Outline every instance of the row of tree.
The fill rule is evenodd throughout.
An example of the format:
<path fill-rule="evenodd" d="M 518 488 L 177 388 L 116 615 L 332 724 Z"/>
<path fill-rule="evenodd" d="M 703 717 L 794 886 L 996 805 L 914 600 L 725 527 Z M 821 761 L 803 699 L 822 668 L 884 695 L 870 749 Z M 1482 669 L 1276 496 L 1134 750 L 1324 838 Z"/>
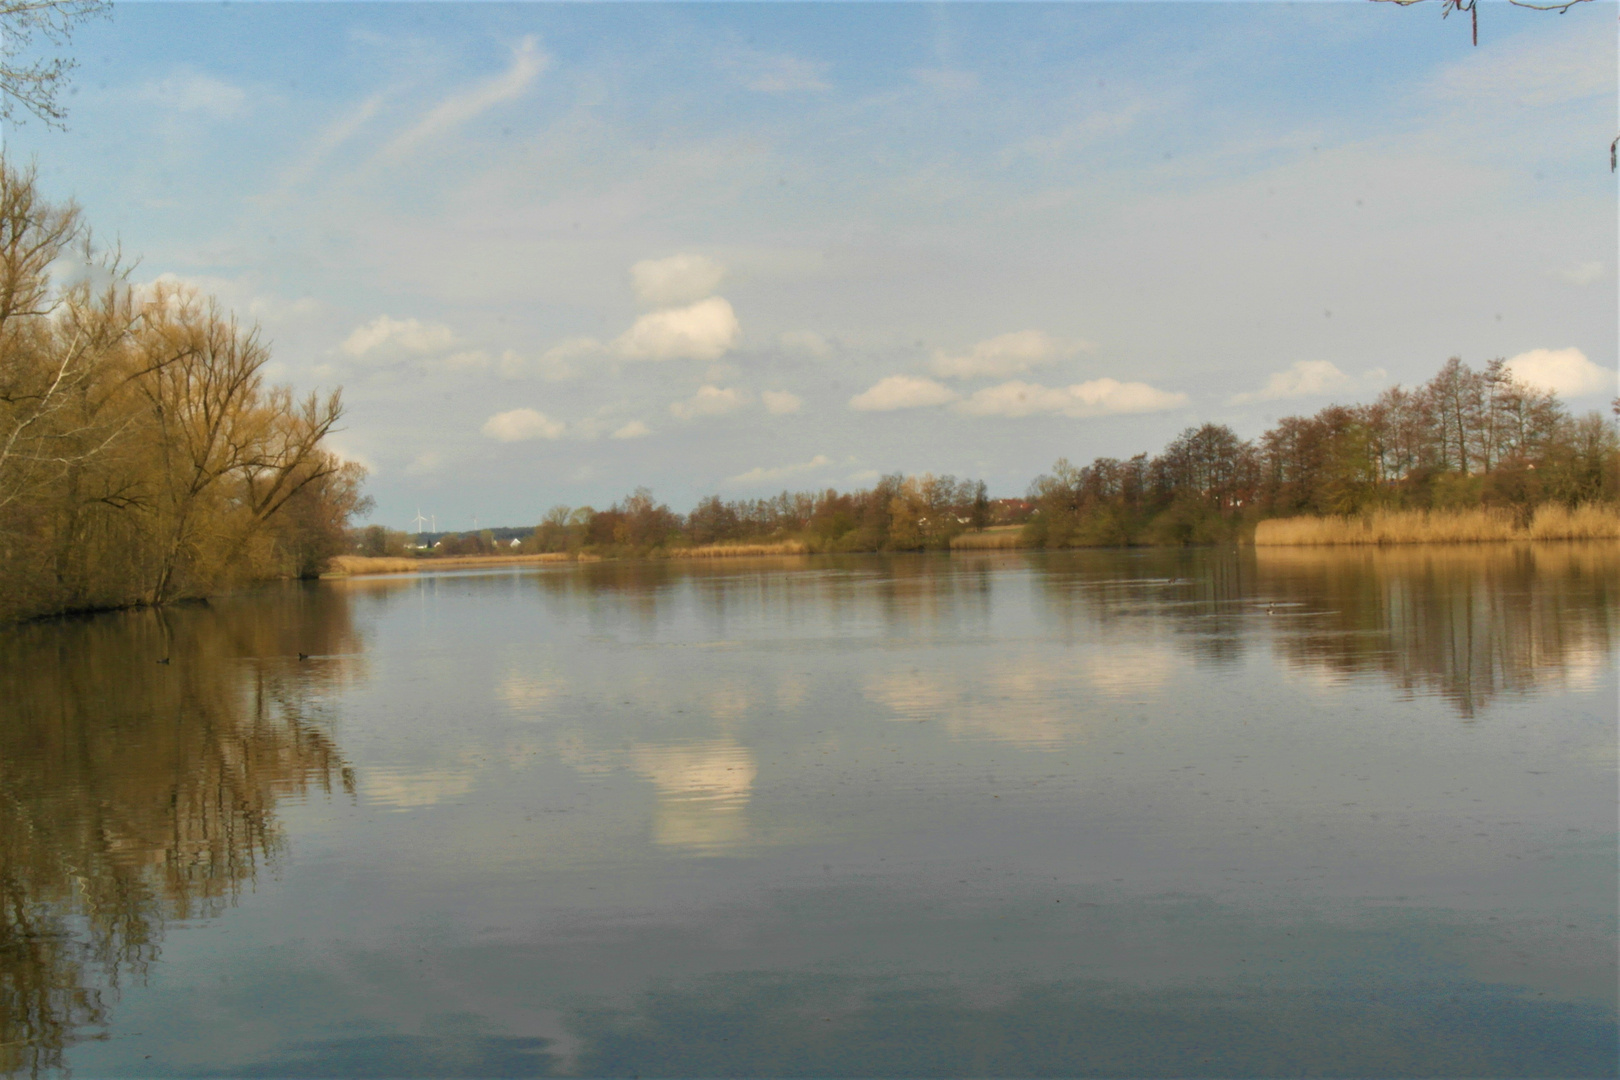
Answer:
<path fill-rule="evenodd" d="M 623 551 L 640 552 L 717 544 L 798 541 L 812 551 L 837 552 L 947 548 L 952 537 L 968 529 L 982 529 L 992 522 L 992 506 L 984 483 L 951 477 L 890 475 L 880 479 L 872 488 L 844 494 L 835 490 L 789 493 L 762 499 L 727 501 L 711 495 L 683 517 L 655 500 L 645 487 L 606 509 L 553 507 L 523 546 L 536 552 Z"/>
<path fill-rule="evenodd" d="M 1553 394 L 1525 385 L 1498 359 L 1479 371 L 1452 357 L 1428 383 L 1416 388 L 1391 387 L 1370 404 L 1326 407 L 1313 416 L 1287 416 L 1253 442 L 1240 439 L 1228 426 L 1209 424 L 1187 430 L 1155 458 L 1143 453 L 1127 460 L 1100 458 L 1080 468 L 1063 459 L 1031 485 L 1029 496 L 1039 510 L 1028 527 L 1030 540 L 1040 546 L 1210 542 L 1234 538 L 1260 518 L 1299 515 L 1356 515 L 1375 509 L 1461 509 L 1498 506 L 1525 518 L 1542 502 L 1577 504 L 1620 501 L 1620 443 L 1614 422 L 1595 412 L 1573 417 Z"/>
<path fill-rule="evenodd" d="M 317 573 L 329 556 L 345 549 L 348 517 L 367 506 L 358 489 L 363 474 L 322 445 L 342 414 L 340 396 L 298 398 L 262 377 L 270 353 L 255 329 L 243 328 L 214 303 L 180 288 L 131 286 L 116 253 L 99 253 L 76 205 L 50 203 L 41 196 L 33 174 L 0 161 L 0 619 L 167 601 L 205 595 L 246 580 Z"/>
<path fill-rule="evenodd" d="M 798 541 L 812 551 L 922 550 L 948 547 L 956 534 L 1010 521 L 1024 522 L 1023 542 L 1039 547 L 1209 543 L 1236 539 L 1265 516 L 1354 515 L 1378 508 L 1460 509 L 1501 506 L 1527 519 L 1537 505 L 1552 501 L 1570 504 L 1620 501 L 1620 446 L 1614 423 L 1597 412 L 1573 417 L 1554 395 L 1518 382 L 1500 359 L 1477 371 L 1453 357 L 1428 383 L 1416 388 L 1391 387 L 1370 404 L 1327 407 L 1313 416 L 1289 416 L 1254 440 L 1243 440 L 1228 426 L 1209 424 L 1187 429 L 1158 455 L 1099 459 L 1079 468 L 1064 459 L 1031 484 L 1025 500 L 989 499 L 984 483 L 953 478 L 886 476 L 870 489 L 845 494 L 832 489 L 729 502 L 711 495 L 683 517 L 641 489 L 605 510 L 556 506 L 521 546 L 529 552 L 651 552 L 712 544 Z M 443 552 L 474 554 L 489 546 L 470 536 L 445 541 Z M 383 554 L 384 535 L 376 529 L 365 545 Z M 389 550 L 404 550 L 400 533 Z"/>

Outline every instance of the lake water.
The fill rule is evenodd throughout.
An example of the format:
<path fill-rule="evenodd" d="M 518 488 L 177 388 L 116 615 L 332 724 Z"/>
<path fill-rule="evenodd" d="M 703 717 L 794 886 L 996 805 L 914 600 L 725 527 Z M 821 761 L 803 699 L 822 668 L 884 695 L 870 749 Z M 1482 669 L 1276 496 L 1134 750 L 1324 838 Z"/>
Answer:
<path fill-rule="evenodd" d="M 1620 545 L 1355 552 L 1287 550 L 1098 552 L 586 564 L 291 585 L 199 606 L 28 625 L 0 632 L 0 1071 L 70 1067 L 78 1076 L 977 1075 L 1280 1076 L 1284 1075 L 1603 1076 L 1616 1072 L 1617 749 Z"/>

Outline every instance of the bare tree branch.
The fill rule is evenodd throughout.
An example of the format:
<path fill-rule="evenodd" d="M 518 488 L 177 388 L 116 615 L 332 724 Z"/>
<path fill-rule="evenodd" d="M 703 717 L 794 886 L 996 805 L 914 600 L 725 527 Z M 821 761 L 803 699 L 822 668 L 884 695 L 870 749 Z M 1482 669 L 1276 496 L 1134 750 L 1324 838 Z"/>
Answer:
<path fill-rule="evenodd" d="M 39 39 L 60 48 L 70 41 L 74 26 L 90 18 L 110 16 L 112 8 L 110 0 L 0 0 L 0 120 L 20 120 L 29 113 L 51 126 L 62 127 L 66 115 L 58 96 L 77 61 L 64 57 L 45 57 L 28 62 L 14 61 Z"/>

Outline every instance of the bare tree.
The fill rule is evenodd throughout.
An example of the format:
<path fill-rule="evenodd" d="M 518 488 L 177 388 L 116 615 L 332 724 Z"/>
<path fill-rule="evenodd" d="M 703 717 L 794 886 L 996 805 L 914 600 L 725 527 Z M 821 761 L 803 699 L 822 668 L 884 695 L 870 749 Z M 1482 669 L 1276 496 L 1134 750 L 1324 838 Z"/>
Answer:
<path fill-rule="evenodd" d="M 1440 0 L 1442 11 L 1442 18 L 1447 18 L 1453 12 L 1466 13 L 1470 16 L 1473 45 L 1478 46 L 1478 21 L 1477 0 Z M 1511 5 L 1538 11 L 1555 11 L 1562 14 L 1579 4 L 1589 2 L 1591 0 L 1565 0 L 1565 2 L 1543 3 L 1528 2 L 1528 0 L 1507 0 Z M 1411 6 L 1427 2 L 1427 0 L 1374 0 L 1374 2 L 1394 3 L 1400 6 Z"/>

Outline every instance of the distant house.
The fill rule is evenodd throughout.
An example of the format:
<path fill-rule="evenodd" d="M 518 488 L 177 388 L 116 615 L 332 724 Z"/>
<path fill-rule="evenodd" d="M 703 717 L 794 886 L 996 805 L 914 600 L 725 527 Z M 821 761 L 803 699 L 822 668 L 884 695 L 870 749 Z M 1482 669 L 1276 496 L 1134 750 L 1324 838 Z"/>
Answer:
<path fill-rule="evenodd" d="M 513 538 L 510 542 L 509 546 L 513 549 L 521 548 L 522 541 L 517 538 Z"/>

